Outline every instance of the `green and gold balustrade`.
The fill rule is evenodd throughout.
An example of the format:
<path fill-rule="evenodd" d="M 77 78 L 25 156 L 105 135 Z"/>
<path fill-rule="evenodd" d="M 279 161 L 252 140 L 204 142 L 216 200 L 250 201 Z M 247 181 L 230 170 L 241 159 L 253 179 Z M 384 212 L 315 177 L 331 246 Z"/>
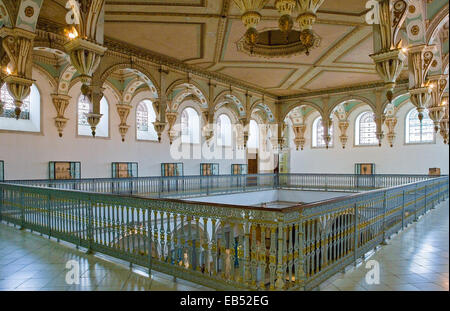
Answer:
<path fill-rule="evenodd" d="M 349 265 L 355 264 L 368 252 L 437 205 L 448 198 L 448 175 L 439 177 L 396 175 L 377 177 L 365 182 L 364 187 L 380 188 L 325 201 L 284 208 L 265 208 L 194 202 L 171 198 L 155 198 L 111 193 L 111 180 L 101 180 L 97 184 L 81 180 L 62 183 L 51 181 L 8 182 L 0 183 L 0 220 L 54 238 L 72 243 L 89 251 L 101 253 L 137 265 L 219 290 L 311 290 Z M 326 184 L 328 190 L 339 185 L 349 189 L 357 186 L 355 176 L 293 174 L 277 175 L 260 175 L 257 183 L 252 179 L 253 187 L 271 187 L 291 189 L 308 189 Z M 74 185 L 86 185 L 75 190 L 71 189 Z M 147 188 L 141 185 L 144 192 L 152 192 Z M 137 193 L 138 183 L 133 190 Z M 156 178 L 160 183 L 164 178 Z M 130 179 L 133 183 L 139 179 Z"/>

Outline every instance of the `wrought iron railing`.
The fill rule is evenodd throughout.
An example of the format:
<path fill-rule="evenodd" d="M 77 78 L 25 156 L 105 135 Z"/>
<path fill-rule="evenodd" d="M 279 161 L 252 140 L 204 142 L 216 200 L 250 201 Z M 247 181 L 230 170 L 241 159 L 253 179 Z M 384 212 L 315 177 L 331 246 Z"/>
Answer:
<path fill-rule="evenodd" d="M 216 289 L 266 290 L 271 289 L 285 290 L 312 289 L 362 256 L 392 234 L 415 220 L 442 201 L 448 198 L 448 175 L 414 182 L 399 186 L 369 191 L 325 201 L 287 208 L 263 208 L 192 202 L 173 199 L 145 198 L 113 194 L 49 188 L 7 183 L 0 183 L 0 220 L 75 244 L 85 248 Z M 281 175 L 277 182 L 281 185 L 285 183 L 302 188 L 299 180 L 292 176 Z M 288 182 L 282 178 L 295 178 Z M 306 186 L 318 187 L 318 183 Z"/>
<path fill-rule="evenodd" d="M 283 188 L 290 189 L 332 191 L 342 191 L 357 192 L 390 187 L 435 178 L 428 175 L 363 175 L 341 174 L 256 174 L 254 175 L 227 175 L 205 176 L 153 177 L 123 178 L 108 178 L 61 180 L 30 180 L 8 181 L 12 183 L 70 190 L 76 190 L 100 193 L 127 194 L 158 198 L 171 197 L 182 198 L 205 195 L 232 193 Z"/>

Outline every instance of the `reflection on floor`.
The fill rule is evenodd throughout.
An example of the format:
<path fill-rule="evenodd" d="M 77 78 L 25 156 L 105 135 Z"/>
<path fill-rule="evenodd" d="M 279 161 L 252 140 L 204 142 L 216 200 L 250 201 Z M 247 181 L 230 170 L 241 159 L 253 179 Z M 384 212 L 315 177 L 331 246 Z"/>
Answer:
<path fill-rule="evenodd" d="M 37 291 L 35 290 L 50 291 L 85 290 L 112 291 L 126 290 L 141 291 L 173 290 L 188 291 L 209 290 L 205 287 L 181 280 L 174 282 L 172 277 L 158 273 L 153 273 L 152 280 L 136 269 L 131 270 L 126 266 L 110 262 L 92 255 L 87 255 L 82 252 L 61 243 L 57 243 L 35 234 L 2 224 L 0 224 L 0 291 L 10 290 Z M 71 260 L 79 263 L 79 285 L 67 285 L 66 276 L 71 282 L 73 269 Z M 65 267 L 69 261 L 69 268 Z"/>
<path fill-rule="evenodd" d="M 173 281 L 172 277 L 155 272 L 151 279 L 136 270 L 131 270 L 125 266 L 110 262 L 92 255 L 88 255 L 65 245 L 28 232 L 20 230 L 0 223 L 0 290 L 55 290 L 59 291 L 72 290 L 104 290 L 108 291 L 123 290 L 209 290 L 205 287 L 181 280 Z M 321 290 L 449 290 L 449 203 L 447 201 L 426 215 L 416 223 L 411 225 L 398 235 L 388 241 L 388 245 L 381 248 L 361 265 L 344 275 L 339 274 L 321 285 Z M 375 259 L 379 264 L 380 274 L 379 285 L 369 285 L 366 281 L 366 274 L 372 269 L 367 269 L 365 264 Z M 79 263 L 80 275 L 78 285 L 67 285 L 66 278 L 71 267 L 66 268 L 66 263 L 71 260 Z"/>
<path fill-rule="evenodd" d="M 382 247 L 358 267 L 345 273 L 345 275 L 340 274 L 321 285 L 321 290 L 336 291 L 364 291 L 368 290 L 387 291 L 449 291 L 449 202 L 448 200 L 421 218 L 417 223 L 412 224 L 397 236 L 388 241 L 388 245 Z M 376 280 L 374 274 L 376 267 L 371 259 L 379 263 L 379 284 L 369 284 Z M 366 274 L 369 281 L 366 283 Z"/>

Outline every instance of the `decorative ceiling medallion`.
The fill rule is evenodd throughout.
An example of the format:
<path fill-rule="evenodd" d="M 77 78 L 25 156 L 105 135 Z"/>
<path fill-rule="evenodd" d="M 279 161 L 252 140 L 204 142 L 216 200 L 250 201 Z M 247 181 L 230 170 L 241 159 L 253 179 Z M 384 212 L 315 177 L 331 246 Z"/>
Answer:
<path fill-rule="evenodd" d="M 304 45 L 300 39 L 301 32 L 296 30 L 291 30 L 286 36 L 286 33 L 281 31 L 277 28 L 272 29 L 268 29 L 259 33 L 256 43 L 253 45 L 249 43 L 244 35 L 238 42 L 236 42 L 238 51 L 243 52 L 251 56 L 259 56 L 267 58 L 287 57 L 304 53 L 309 54 L 309 50 L 316 48 L 320 45 L 321 39 L 315 32 L 312 47 L 308 48 Z"/>

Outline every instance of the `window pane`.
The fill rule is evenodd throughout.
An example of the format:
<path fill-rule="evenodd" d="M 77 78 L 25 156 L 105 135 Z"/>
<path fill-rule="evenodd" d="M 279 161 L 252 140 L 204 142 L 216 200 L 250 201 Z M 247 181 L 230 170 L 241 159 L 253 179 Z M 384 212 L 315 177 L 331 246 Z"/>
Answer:
<path fill-rule="evenodd" d="M 86 96 L 81 95 L 79 99 L 78 106 L 78 125 L 81 126 L 89 126 L 88 122 L 87 121 L 86 113 L 89 113 L 90 109 L 90 103 L 88 97 Z"/>
<path fill-rule="evenodd" d="M 427 111 L 423 111 L 423 119 L 421 125 L 418 116 L 418 112 L 416 108 L 414 108 L 408 113 L 407 120 L 407 135 L 406 139 L 407 143 L 425 143 L 434 141 L 434 122 L 430 119 Z"/>
<path fill-rule="evenodd" d="M 232 137 L 231 126 L 231 122 L 230 118 L 226 115 L 222 113 L 217 120 L 217 127 L 216 131 L 218 136 L 217 137 L 217 145 L 222 146 L 231 146 Z"/>
<path fill-rule="evenodd" d="M 192 108 L 187 108 L 182 111 L 181 117 L 181 135 L 182 143 L 200 143 L 200 122 L 198 113 Z"/>
<path fill-rule="evenodd" d="M 158 141 L 158 134 L 157 134 L 153 124 L 156 120 L 156 114 L 154 110 L 152 102 L 149 100 L 142 100 L 137 107 L 136 114 L 137 137 L 139 140 L 143 140 Z"/>
<path fill-rule="evenodd" d="M 376 124 L 374 118 L 374 114 L 370 112 L 365 112 L 361 116 L 360 115 L 358 127 L 359 125 L 359 144 L 362 145 L 376 145 L 378 144 L 378 140 L 376 134 Z"/>

